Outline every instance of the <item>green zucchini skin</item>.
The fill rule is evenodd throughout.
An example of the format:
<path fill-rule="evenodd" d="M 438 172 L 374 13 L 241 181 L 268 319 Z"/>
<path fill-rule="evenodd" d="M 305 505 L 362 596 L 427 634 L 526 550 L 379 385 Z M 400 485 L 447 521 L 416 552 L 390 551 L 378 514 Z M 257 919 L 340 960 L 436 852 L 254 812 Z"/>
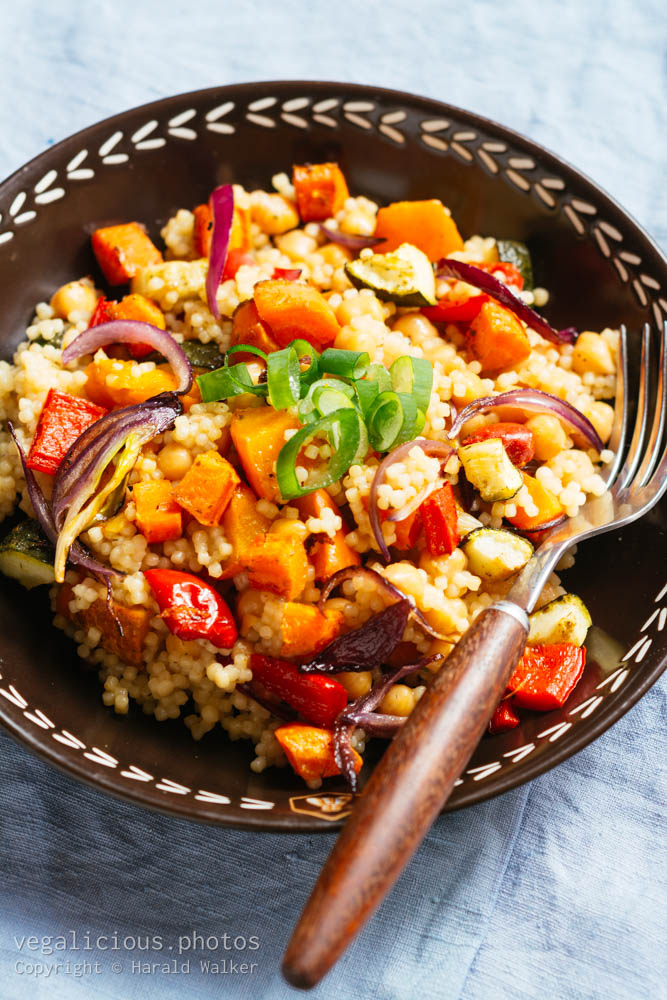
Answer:
<path fill-rule="evenodd" d="M 502 261 L 514 264 L 522 275 L 524 282 L 524 289 L 532 291 L 534 287 L 534 280 L 531 253 L 526 244 L 520 241 L 508 239 L 498 239 L 496 242 L 499 258 Z"/>
<path fill-rule="evenodd" d="M 55 554 L 53 548 L 44 536 L 38 524 L 33 519 L 27 519 L 13 527 L 6 537 L 0 543 L 0 572 L 9 577 L 16 579 L 29 590 L 36 586 L 53 583 L 55 579 L 53 566 Z"/>
<path fill-rule="evenodd" d="M 472 486 L 477 489 L 482 499 L 490 503 L 507 500 L 517 494 L 523 484 L 523 478 L 520 472 L 511 462 L 500 439 L 495 437 L 458 447 L 458 456 L 462 463 L 467 477 Z"/>
<path fill-rule="evenodd" d="M 215 370 L 222 367 L 224 359 L 217 343 L 211 342 L 205 344 L 197 339 L 183 341 L 180 346 L 193 367 L 209 370 Z M 152 361 L 157 364 L 165 363 L 164 357 L 156 351 L 141 360 Z"/>
<path fill-rule="evenodd" d="M 374 254 L 369 257 L 360 257 L 346 264 L 345 269 L 348 278 L 359 289 L 367 288 L 373 290 L 378 298 L 408 307 L 422 307 L 436 304 L 435 277 L 431 263 L 423 252 L 406 242 L 392 252 L 385 254 Z"/>

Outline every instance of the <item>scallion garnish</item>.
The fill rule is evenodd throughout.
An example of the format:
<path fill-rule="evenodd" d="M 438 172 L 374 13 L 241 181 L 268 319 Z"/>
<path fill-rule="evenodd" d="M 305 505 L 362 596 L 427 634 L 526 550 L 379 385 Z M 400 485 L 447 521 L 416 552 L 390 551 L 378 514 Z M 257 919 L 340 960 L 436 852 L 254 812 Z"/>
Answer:
<path fill-rule="evenodd" d="M 283 499 L 287 500 L 299 497 L 337 482 L 348 469 L 355 459 L 360 446 L 362 421 L 356 407 L 337 410 L 302 428 L 288 440 L 279 453 L 276 468 L 277 481 Z M 300 451 L 317 438 L 326 440 L 333 453 L 329 460 L 320 468 L 311 474 L 306 482 L 302 483 L 296 472 Z"/>
<path fill-rule="evenodd" d="M 290 346 L 281 350 L 272 352 L 267 356 L 267 376 L 268 398 L 272 406 L 277 410 L 287 409 L 299 402 L 301 390 L 299 357 L 295 349 Z"/>
<path fill-rule="evenodd" d="M 413 398 L 418 409 L 425 413 L 429 405 L 433 381 L 433 365 L 425 359 L 408 356 L 402 356 L 395 360 L 391 367 L 390 371 L 393 387 L 397 393 L 410 394 Z"/>
<path fill-rule="evenodd" d="M 366 373 L 370 364 L 370 357 L 368 353 L 331 348 L 327 348 L 320 357 L 320 372 L 354 380 L 362 378 Z"/>

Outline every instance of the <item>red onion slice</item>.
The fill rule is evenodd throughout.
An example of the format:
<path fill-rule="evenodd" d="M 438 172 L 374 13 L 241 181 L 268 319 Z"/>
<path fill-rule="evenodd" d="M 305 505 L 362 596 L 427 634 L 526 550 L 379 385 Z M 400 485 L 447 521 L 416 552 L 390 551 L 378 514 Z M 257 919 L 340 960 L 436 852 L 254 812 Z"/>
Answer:
<path fill-rule="evenodd" d="M 377 542 L 384 561 L 388 563 L 390 559 L 390 554 L 382 533 L 381 526 L 380 513 L 377 503 L 379 488 L 384 482 L 388 468 L 394 463 L 403 459 L 415 445 L 421 448 L 426 455 L 439 456 L 446 460 L 453 454 L 453 448 L 445 442 L 436 441 L 422 438 L 417 438 L 399 446 L 387 455 L 378 467 L 371 487 L 369 499 L 369 517 L 374 536 Z"/>
<path fill-rule="evenodd" d="M 404 720 L 398 721 L 396 716 L 384 716 L 373 711 L 393 684 L 429 665 L 444 658 L 441 653 L 433 656 L 428 656 L 415 663 L 397 667 L 387 673 L 373 686 L 369 692 L 348 705 L 337 718 L 334 727 L 334 754 L 337 765 L 354 792 L 357 787 L 357 777 L 354 766 L 355 760 L 351 740 L 355 728 L 363 725 L 366 731 L 374 735 L 389 737 L 393 736 Z"/>
<path fill-rule="evenodd" d="M 569 327 L 559 331 L 554 329 L 539 313 L 529 307 L 504 284 L 488 272 L 471 264 L 449 258 L 443 258 L 438 262 L 436 272 L 437 277 L 452 277 L 478 288 L 511 310 L 521 320 L 546 339 L 559 344 L 573 344 L 579 335 L 574 327 Z"/>
<path fill-rule="evenodd" d="M 498 395 L 480 398 L 467 405 L 456 417 L 449 432 L 450 439 L 457 437 L 464 423 L 477 414 L 482 413 L 499 406 L 511 406 L 532 411 L 547 412 L 564 421 L 592 447 L 600 452 L 605 448 L 603 443 L 589 419 L 573 406 L 562 399 L 538 389 L 524 388 L 509 391 Z"/>
<path fill-rule="evenodd" d="M 404 598 L 387 607 L 370 618 L 359 628 L 338 637 L 331 642 L 309 662 L 300 666 L 300 672 L 334 673 L 342 671 L 359 671 L 372 669 L 385 663 L 401 640 L 411 612 L 412 606 L 408 599 Z"/>
<path fill-rule="evenodd" d="M 234 212 L 234 197 L 232 185 L 226 184 L 215 188 L 208 199 L 212 217 L 212 232 L 206 283 L 206 294 L 209 307 L 211 312 L 216 319 L 220 319 L 220 312 L 217 300 L 217 291 L 221 281 L 227 257 Z"/>
<path fill-rule="evenodd" d="M 383 593 L 391 598 L 395 602 L 407 600 L 411 605 L 410 618 L 418 623 L 427 634 L 436 639 L 448 640 L 450 638 L 438 632 L 432 627 L 423 614 L 415 605 L 412 597 L 406 594 L 376 571 L 366 566 L 352 566 L 343 569 L 334 574 L 329 580 L 322 591 L 318 604 L 319 611 L 323 611 L 325 603 L 334 589 L 348 580 L 358 576 L 364 576 L 374 582 Z"/>
<path fill-rule="evenodd" d="M 383 237 L 369 236 L 365 236 L 361 234 L 349 234 L 333 228 L 320 224 L 320 231 L 329 241 L 352 251 L 359 251 L 366 248 L 371 248 L 385 241 Z"/>
<path fill-rule="evenodd" d="M 89 328 L 75 338 L 62 352 L 62 364 L 68 364 L 84 355 L 91 354 L 111 343 L 145 344 L 162 354 L 171 365 L 179 381 L 175 391 L 179 394 L 185 394 L 191 389 L 193 377 L 191 365 L 181 347 L 168 332 L 145 322 L 130 320 L 114 320 Z"/>

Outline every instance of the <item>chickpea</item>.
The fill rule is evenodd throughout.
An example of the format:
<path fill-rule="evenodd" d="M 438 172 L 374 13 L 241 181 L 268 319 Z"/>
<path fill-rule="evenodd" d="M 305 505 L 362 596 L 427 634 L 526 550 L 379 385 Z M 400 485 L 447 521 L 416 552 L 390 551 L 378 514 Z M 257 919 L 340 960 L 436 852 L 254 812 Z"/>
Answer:
<path fill-rule="evenodd" d="M 358 698 L 366 694 L 370 691 L 372 684 L 372 674 L 370 671 L 350 672 L 336 673 L 336 678 L 345 688 L 352 699 Z"/>
<path fill-rule="evenodd" d="M 264 232 L 270 235 L 278 235 L 286 233 L 299 225 L 299 217 L 294 204 L 279 194 L 268 193 L 263 191 L 254 191 L 251 196 L 251 213 L 252 221 L 259 225 Z"/>
<path fill-rule="evenodd" d="M 293 261 L 298 263 L 304 260 L 317 249 L 317 241 L 302 231 L 297 229 L 292 230 L 276 238 L 275 242 L 279 249 L 289 257 Z"/>
<path fill-rule="evenodd" d="M 589 331 L 584 331 L 579 335 L 572 354 L 572 366 L 575 372 L 581 375 L 590 372 L 600 375 L 610 375 L 615 373 L 615 365 L 611 349 L 607 341 L 599 334 Z"/>
<path fill-rule="evenodd" d="M 362 292 L 355 295 L 344 296 L 343 300 L 336 310 L 336 316 L 339 323 L 343 326 L 351 324 L 353 318 L 359 316 L 369 316 L 381 322 L 385 321 L 381 303 L 373 293 Z"/>
<path fill-rule="evenodd" d="M 72 281 L 60 287 L 51 298 L 50 305 L 58 317 L 65 319 L 73 312 L 80 312 L 92 314 L 97 304 L 97 295 L 94 288 L 88 283 L 81 281 Z"/>
<path fill-rule="evenodd" d="M 193 460 L 188 449 L 183 446 L 173 443 L 171 443 L 162 448 L 158 454 L 157 459 L 157 464 L 164 477 L 169 480 L 174 481 L 182 479 L 189 469 L 192 464 Z"/>
<path fill-rule="evenodd" d="M 604 443 L 608 442 L 611 435 L 614 419 L 614 410 L 612 406 L 602 401 L 595 401 L 591 403 L 586 411 L 586 415 L 590 420 L 601 439 Z"/>
<path fill-rule="evenodd" d="M 334 268 L 344 267 L 345 264 L 351 260 L 353 255 L 350 251 L 343 247 L 333 243 L 328 243 L 319 248 L 319 252 L 322 256 L 325 262 Z"/>
<path fill-rule="evenodd" d="M 405 717 L 409 716 L 413 709 L 415 702 L 413 689 L 403 684 L 394 684 L 385 695 L 380 703 L 379 710 L 385 714 L 394 715 Z"/>
<path fill-rule="evenodd" d="M 433 337 L 438 337 L 438 332 L 436 328 L 427 317 L 417 312 L 409 312 L 403 314 L 396 319 L 392 325 L 392 329 L 402 333 L 414 342 L 418 343 L 425 339 Z"/>
<path fill-rule="evenodd" d="M 540 461 L 548 461 L 565 449 L 571 446 L 567 435 L 558 418 L 548 414 L 539 414 L 527 421 L 526 426 L 533 434 L 535 450 L 535 457 Z"/>

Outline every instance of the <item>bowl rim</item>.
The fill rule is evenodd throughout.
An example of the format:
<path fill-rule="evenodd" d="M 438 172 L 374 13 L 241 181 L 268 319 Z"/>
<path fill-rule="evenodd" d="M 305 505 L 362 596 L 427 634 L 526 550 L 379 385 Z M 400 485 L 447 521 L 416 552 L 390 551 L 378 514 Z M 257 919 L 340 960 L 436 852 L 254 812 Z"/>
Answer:
<path fill-rule="evenodd" d="M 489 131 L 526 150 L 579 186 L 588 189 L 602 208 L 622 217 L 626 230 L 651 250 L 657 264 L 667 274 L 667 256 L 655 240 L 613 196 L 578 168 L 546 147 L 504 124 L 453 104 L 405 91 L 365 84 L 323 80 L 284 80 L 247 81 L 203 88 L 163 97 L 131 107 L 99 120 L 61 139 L 33 157 L 0 182 L 0 194 L 40 163 L 58 155 L 69 143 L 82 142 L 106 125 L 112 128 L 137 112 L 164 114 L 172 106 L 191 100 L 202 101 L 235 96 L 238 101 L 245 93 L 261 88 L 278 90 L 284 100 L 292 90 L 311 92 L 337 90 L 345 97 L 356 95 L 415 106 L 440 115 L 448 114 L 484 131 Z M 79 756 L 62 754 L 40 739 L 39 734 L 16 721 L 0 700 L 0 723 L 17 740 L 50 764 L 72 777 L 119 799 L 183 819 L 254 831 L 304 833 L 335 831 L 343 820 L 325 821 L 312 817 L 290 813 L 262 813 L 227 807 L 223 815 L 199 801 L 196 812 L 179 796 L 147 797 L 148 787 L 133 783 L 119 784 L 105 768 L 92 769 L 81 764 Z M 642 673 L 640 680 L 606 702 L 585 727 L 575 726 L 566 740 L 546 754 L 536 754 L 506 772 L 496 781 L 490 781 L 458 793 L 454 802 L 445 804 L 444 812 L 455 811 L 487 800 L 533 780 L 583 749 L 599 737 L 637 703 L 667 668 L 667 643 L 662 658 L 652 667 Z"/>

